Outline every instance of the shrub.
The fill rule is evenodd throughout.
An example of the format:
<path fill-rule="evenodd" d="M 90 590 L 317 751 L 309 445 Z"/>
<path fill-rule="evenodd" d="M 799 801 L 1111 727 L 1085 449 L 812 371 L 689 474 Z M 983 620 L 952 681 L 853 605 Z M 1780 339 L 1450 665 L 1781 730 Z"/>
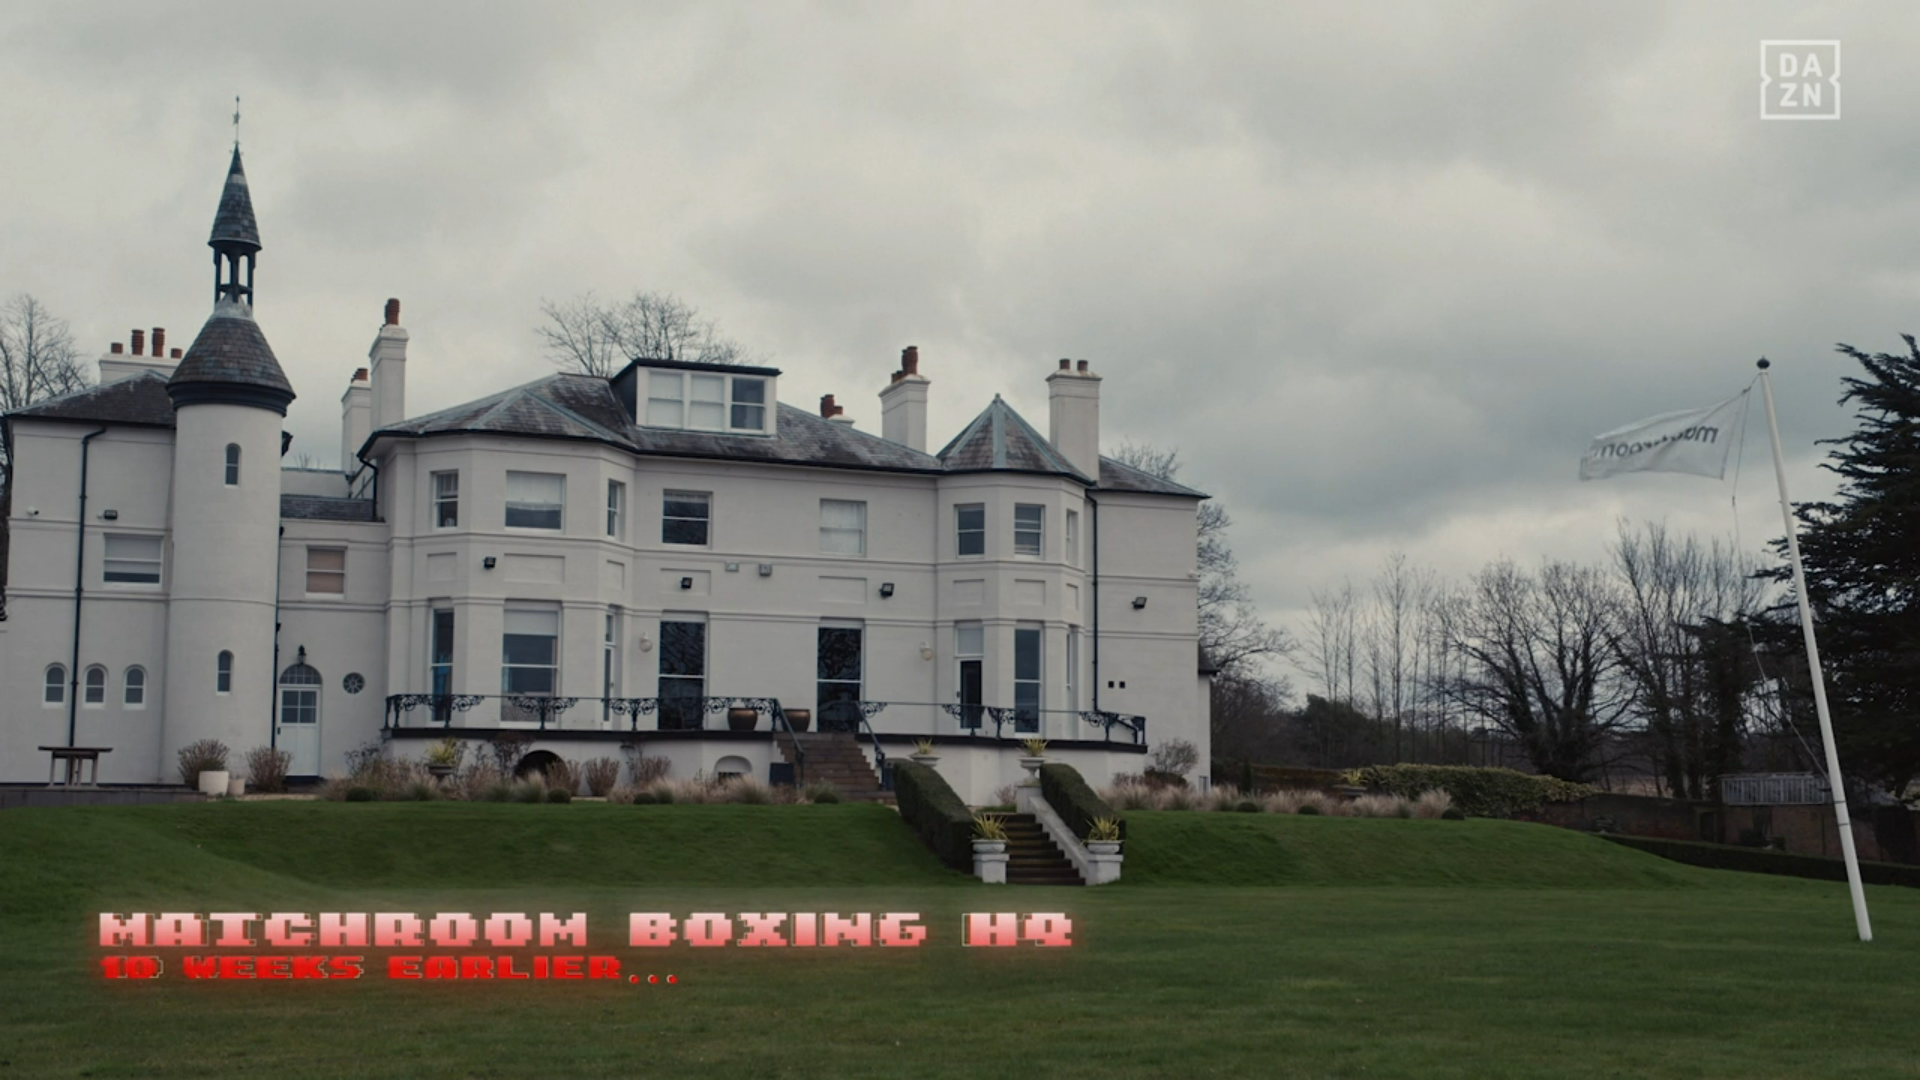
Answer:
<path fill-rule="evenodd" d="M 723 801 L 740 804 L 755 805 L 771 804 L 774 800 L 774 794 L 769 785 L 754 778 L 743 776 L 725 785 L 721 793 Z"/>
<path fill-rule="evenodd" d="M 650 801 L 659 804 L 671 804 L 675 801 L 673 788 L 665 782 L 657 782 L 646 790 L 646 794 L 650 796 Z"/>
<path fill-rule="evenodd" d="M 972 823 L 973 838 L 977 841 L 1004 842 L 1008 839 L 1003 822 L 999 816 L 994 814 L 980 814 L 974 816 Z"/>
<path fill-rule="evenodd" d="M 1145 783 L 1156 790 L 1170 788 L 1184 790 L 1188 787 L 1184 776 L 1150 767 L 1143 772 L 1142 776 Z"/>
<path fill-rule="evenodd" d="M 344 801 L 351 802 L 371 802 L 377 800 L 377 794 L 374 789 L 366 785 L 356 784 L 346 788 L 344 792 Z"/>
<path fill-rule="evenodd" d="M 1016 789 L 1014 785 L 1003 785 L 994 791 L 994 800 L 997 805 L 1013 806 L 1017 801 Z"/>
<path fill-rule="evenodd" d="M 1236 811 L 1246 813 L 1259 813 L 1263 811 L 1263 807 L 1259 803 L 1249 799 L 1242 799 L 1235 807 Z"/>
<path fill-rule="evenodd" d="M 546 790 L 544 784 L 536 780 L 527 780 L 512 784 L 512 794 L 515 801 L 523 803 L 538 803 L 544 800 L 546 796 Z"/>
<path fill-rule="evenodd" d="M 265 793 L 283 792 L 286 787 L 286 777 L 290 762 L 290 754 L 285 751 L 263 746 L 247 751 L 245 761 L 249 779 L 255 791 Z"/>
<path fill-rule="evenodd" d="M 666 778 L 670 770 L 670 762 L 667 758 L 659 756 L 648 757 L 640 750 L 629 756 L 628 765 L 632 784 L 638 788 L 646 788 Z"/>
<path fill-rule="evenodd" d="M 893 767 L 895 795 L 901 817 L 942 861 L 955 869 L 967 872 L 972 868 L 971 838 L 973 818 L 967 807 L 939 773 L 916 762 L 896 762 Z M 1043 784 L 1047 766 L 1042 766 Z"/>
<path fill-rule="evenodd" d="M 496 781 L 484 789 L 482 797 L 488 802 L 511 802 L 515 795 L 515 787 L 502 779 Z"/>
<path fill-rule="evenodd" d="M 829 788 L 811 796 L 810 801 L 816 804 L 837 804 L 842 801 L 838 792 Z"/>
<path fill-rule="evenodd" d="M 1413 802 L 1413 816 L 1418 818 L 1435 819 L 1443 817 L 1448 809 L 1452 809 L 1451 795 L 1442 790 L 1429 790 L 1420 794 Z"/>
<path fill-rule="evenodd" d="M 1175 787 L 1160 787 L 1156 792 L 1156 808 L 1162 810 L 1191 810 L 1195 808 L 1196 801 L 1192 793 L 1183 786 Z"/>
<path fill-rule="evenodd" d="M 1102 793 L 1103 798 L 1112 806 L 1119 810 L 1151 810 L 1157 808 L 1157 799 L 1154 791 L 1138 775 L 1120 774 L 1114 778 L 1114 784 Z"/>
<path fill-rule="evenodd" d="M 1412 816 L 1412 802 L 1398 795 L 1367 794 L 1356 797 L 1341 808 L 1347 816 L 1380 818 L 1395 817 L 1405 818 Z"/>
<path fill-rule="evenodd" d="M 1170 740 L 1155 747 L 1150 756 L 1151 771 L 1170 775 L 1181 779 L 1183 785 L 1185 776 L 1199 761 L 1198 749 L 1192 742 L 1185 740 Z"/>
<path fill-rule="evenodd" d="M 1315 816 L 1320 816 L 1323 812 L 1319 804 L 1311 802 L 1305 802 L 1300 805 L 1295 812 L 1300 815 Z"/>
<path fill-rule="evenodd" d="M 541 771 L 546 785 L 550 789 L 564 790 L 571 796 L 579 786 L 579 766 L 574 761 L 555 757 L 548 761 Z"/>
<path fill-rule="evenodd" d="M 642 790 L 634 793 L 631 800 L 634 805 L 656 805 L 659 801 L 651 791 Z"/>
<path fill-rule="evenodd" d="M 1268 812 L 1288 814 L 1297 813 L 1323 814 L 1328 812 L 1331 799 L 1323 790 L 1294 788 L 1278 790 L 1264 797 L 1263 806 Z"/>
<path fill-rule="evenodd" d="M 1120 820 L 1120 815 L 1088 785 L 1079 772 L 1070 766 L 1056 762 L 1042 765 L 1039 770 L 1041 793 L 1049 805 L 1075 835 L 1084 840 L 1094 821 L 1104 818 Z M 1120 824 L 1124 839 L 1124 820 Z"/>
<path fill-rule="evenodd" d="M 525 732 L 512 730 L 496 732 L 487 745 L 494 759 L 495 768 L 504 776 L 512 776 L 516 767 L 533 741 L 533 737 Z"/>
<path fill-rule="evenodd" d="M 221 771 L 227 769 L 227 761 L 230 751 L 226 745 L 215 739 L 202 739 L 182 747 L 178 752 L 179 773 L 185 786 L 197 789 L 199 774 L 205 771 Z"/>
<path fill-rule="evenodd" d="M 432 782 L 424 780 L 413 780 L 406 787 L 404 797 L 414 801 L 433 801 L 439 797 L 439 792 L 436 786 Z"/>
<path fill-rule="evenodd" d="M 616 759 L 604 756 L 589 760 L 580 766 L 580 772 L 590 795 L 597 797 L 608 797 L 618 782 L 621 765 Z"/>
<path fill-rule="evenodd" d="M 503 786 L 504 778 L 491 761 L 477 760 L 454 775 L 448 792 L 455 797 L 473 801 L 485 800 L 492 801 L 491 794 L 496 788 Z"/>
<path fill-rule="evenodd" d="M 1440 817 L 1445 820 L 1465 820 L 1467 815 L 1457 807 L 1449 806 L 1441 813 Z"/>
<path fill-rule="evenodd" d="M 563 804 L 572 802 L 573 796 L 571 790 L 563 787 L 554 787 L 547 790 L 546 802 Z"/>
<path fill-rule="evenodd" d="M 1538 809 L 1547 803 L 1575 801 L 1597 793 L 1593 787 L 1544 776 L 1537 776 L 1501 768 L 1400 764 L 1387 766 L 1371 766 L 1349 772 L 1345 779 L 1371 790 L 1413 798 L 1429 790 L 1445 791 L 1463 812 L 1475 816 L 1505 817 Z"/>
<path fill-rule="evenodd" d="M 1212 786 L 1198 796 L 1196 801 L 1201 808 L 1210 811 L 1232 811 L 1241 799 L 1238 789 L 1229 784 L 1218 784 Z"/>
<path fill-rule="evenodd" d="M 424 757 L 425 762 L 430 765 L 451 766 L 457 769 L 464 759 L 466 751 L 466 743 L 451 736 L 430 744 Z"/>

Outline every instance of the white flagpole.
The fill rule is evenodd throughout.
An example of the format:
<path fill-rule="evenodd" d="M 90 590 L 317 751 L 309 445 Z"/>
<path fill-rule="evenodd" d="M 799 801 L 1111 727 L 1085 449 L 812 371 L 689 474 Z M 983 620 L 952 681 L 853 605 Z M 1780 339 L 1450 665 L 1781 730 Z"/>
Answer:
<path fill-rule="evenodd" d="M 1797 536 L 1796 524 L 1790 508 L 1780 439 L 1767 369 L 1770 362 L 1763 358 L 1758 360 L 1783 518 L 1818 719 L 1823 740 L 1829 780 L 1859 938 L 1863 942 L 1872 941 L 1872 935 L 1826 694 Z"/>

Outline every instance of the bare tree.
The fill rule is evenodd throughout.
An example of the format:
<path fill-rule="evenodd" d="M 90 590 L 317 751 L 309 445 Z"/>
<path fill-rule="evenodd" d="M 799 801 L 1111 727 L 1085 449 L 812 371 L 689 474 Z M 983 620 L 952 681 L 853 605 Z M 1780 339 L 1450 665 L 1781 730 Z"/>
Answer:
<path fill-rule="evenodd" d="M 1356 691 L 1356 661 L 1358 650 L 1358 599 L 1350 581 L 1344 581 L 1338 589 L 1312 589 L 1309 623 L 1308 669 L 1320 684 L 1326 700 L 1352 706 Z"/>
<path fill-rule="evenodd" d="M 1461 658 L 1461 669 L 1442 684 L 1445 694 L 1465 712 L 1514 739 L 1540 773 L 1582 782 L 1596 774 L 1607 737 L 1622 726 L 1633 695 L 1628 681 L 1620 677 L 1620 659 L 1614 644 L 1621 619 L 1619 599 L 1610 581 L 1596 568 L 1547 560 L 1537 574 L 1528 574 L 1505 560 L 1488 565 L 1440 609 L 1447 646 Z"/>
<path fill-rule="evenodd" d="M 1392 553 L 1372 582 L 1370 607 L 1365 618 L 1364 643 L 1372 712 L 1383 724 L 1391 722 L 1391 748 L 1395 760 L 1406 760 L 1405 730 L 1418 686 L 1417 666 L 1422 617 L 1428 612 L 1432 585 L 1432 574 L 1409 565 L 1403 552 Z"/>
<path fill-rule="evenodd" d="M 1745 724 L 1742 697 L 1758 673 L 1738 624 L 1758 611 L 1765 591 L 1752 563 L 1715 541 L 1703 546 L 1693 535 L 1675 539 L 1659 522 L 1635 529 L 1622 520 L 1612 552 L 1614 568 L 1623 588 L 1622 622 L 1616 648 L 1634 693 L 1633 714 L 1644 727 L 1655 760 L 1673 796 L 1705 799 L 1718 775 L 1732 770 L 1739 759 Z"/>
<path fill-rule="evenodd" d="M 66 321 L 55 316 L 31 294 L 20 293 L 0 308 L 0 410 L 10 411 L 87 386 L 90 382 Z"/>
<path fill-rule="evenodd" d="M 1248 675 L 1260 660 L 1290 655 L 1297 645 L 1286 632 L 1268 626 L 1254 604 L 1251 588 L 1238 577 L 1237 561 L 1226 538 L 1231 520 L 1220 501 L 1208 500 L 1197 509 L 1198 626 L 1201 652 L 1225 675 Z M 1162 479 L 1173 480 L 1181 465 L 1177 449 L 1161 449 L 1150 444 L 1123 443 L 1110 457 Z"/>
<path fill-rule="evenodd" d="M 634 358 L 728 364 L 758 362 L 737 342 L 721 334 L 713 321 L 701 318 L 698 310 L 672 294 L 640 291 L 617 305 L 603 302 L 590 293 L 564 302 L 544 301 L 541 310 L 547 321 L 536 329 L 550 357 L 559 368 L 609 378 Z"/>

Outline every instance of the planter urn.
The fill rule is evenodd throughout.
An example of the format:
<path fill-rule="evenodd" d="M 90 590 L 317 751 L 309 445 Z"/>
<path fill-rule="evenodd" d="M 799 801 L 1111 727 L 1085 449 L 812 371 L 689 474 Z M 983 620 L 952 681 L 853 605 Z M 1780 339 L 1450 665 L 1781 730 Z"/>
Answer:
<path fill-rule="evenodd" d="M 204 770 L 198 774 L 198 789 L 201 794 L 216 798 L 227 794 L 231 777 L 228 770 Z"/>
<path fill-rule="evenodd" d="M 1002 854 L 1006 848 L 1006 841 L 974 840 L 972 844 L 975 854 Z"/>
<path fill-rule="evenodd" d="M 811 709 L 788 709 L 783 711 L 789 726 L 795 732 L 806 732 L 810 729 L 811 717 Z"/>
<path fill-rule="evenodd" d="M 757 724 L 758 714 L 756 710 L 749 708 L 729 708 L 727 715 L 729 729 L 733 731 L 753 731 Z"/>
<path fill-rule="evenodd" d="M 430 763 L 426 766 L 429 774 L 437 780 L 444 782 L 455 773 L 455 766 L 449 763 Z"/>
<path fill-rule="evenodd" d="M 1120 841 L 1087 841 L 1086 846 L 1089 852 L 1096 855 L 1118 855 L 1122 846 Z"/>
<path fill-rule="evenodd" d="M 939 755 L 915 753 L 910 755 L 911 760 L 919 764 L 933 769 L 939 759 Z"/>
<path fill-rule="evenodd" d="M 1045 762 L 1044 757 L 1028 756 L 1022 756 L 1019 760 L 1020 765 L 1027 770 L 1028 775 L 1026 779 L 1021 782 L 1020 786 L 1039 786 L 1038 770 Z"/>

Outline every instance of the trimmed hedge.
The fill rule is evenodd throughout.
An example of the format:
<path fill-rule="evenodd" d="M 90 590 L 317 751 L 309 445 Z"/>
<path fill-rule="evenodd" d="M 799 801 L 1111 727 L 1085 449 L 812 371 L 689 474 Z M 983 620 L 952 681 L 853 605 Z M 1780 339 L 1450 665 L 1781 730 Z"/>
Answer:
<path fill-rule="evenodd" d="M 933 769 L 908 760 L 891 763 L 897 807 L 902 818 L 928 848 L 949 867 L 968 873 L 972 872 L 972 833 L 973 815 L 947 782 Z"/>
<path fill-rule="evenodd" d="M 1502 768 L 1405 764 L 1372 766 L 1350 771 L 1343 776 L 1353 785 L 1412 799 L 1429 790 L 1444 790 L 1462 811 L 1472 816 L 1503 817 L 1539 809 L 1543 804 L 1576 801 L 1599 793 L 1592 786 Z"/>
<path fill-rule="evenodd" d="M 1041 792 L 1046 801 L 1076 835 L 1084 840 L 1096 819 L 1109 818 L 1118 821 L 1123 841 L 1126 834 L 1126 823 L 1117 812 L 1089 786 L 1079 772 L 1070 766 L 1058 762 L 1040 765 L 1039 773 Z"/>
<path fill-rule="evenodd" d="M 1835 881 L 1846 881 L 1845 863 L 1842 859 L 1781 852 L 1760 848 L 1608 833 L 1602 835 L 1604 839 L 1678 862 L 1706 868 L 1762 873 Z M 1860 861 L 1862 882 L 1879 885 L 1895 885 L 1920 888 L 1920 866 Z"/>

